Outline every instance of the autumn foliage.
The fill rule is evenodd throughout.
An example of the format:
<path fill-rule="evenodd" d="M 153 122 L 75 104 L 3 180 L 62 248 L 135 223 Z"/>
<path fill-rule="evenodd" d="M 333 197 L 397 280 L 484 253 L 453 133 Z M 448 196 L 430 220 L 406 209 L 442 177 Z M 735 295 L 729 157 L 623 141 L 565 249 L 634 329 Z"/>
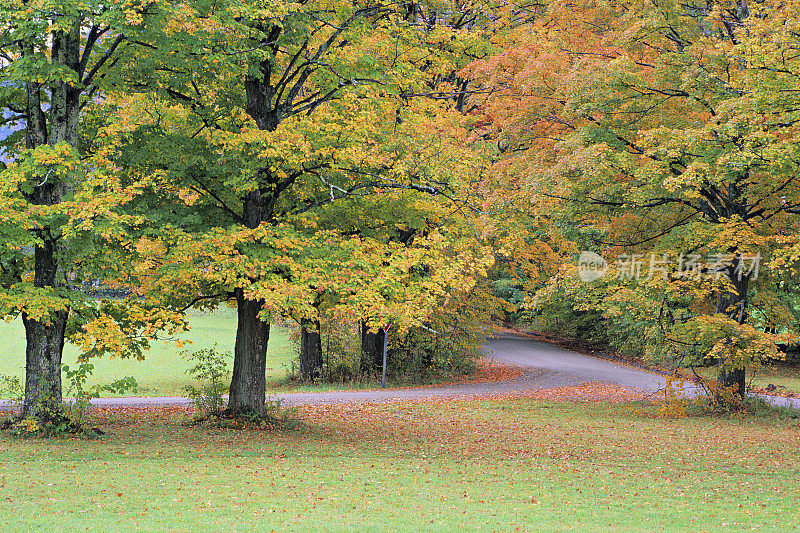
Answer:
<path fill-rule="evenodd" d="M 13 129 L 2 141 L 6 163 L 0 172 L 1 274 L 0 309 L 5 317 L 23 316 L 28 334 L 26 413 L 37 403 L 61 401 L 60 368 L 64 340 L 76 343 L 87 358 L 106 354 L 141 358 L 151 339 L 184 329 L 186 309 L 231 304 L 239 315 L 229 412 L 264 413 L 263 369 L 271 321 L 281 316 L 320 331 L 320 322 L 350 321 L 370 333 L 391 322 L 396 357 L 431 366 L 445 337 L 452 352 L 467 353 L 481 343 L 483 322 L 517 315 L 543 329 L 556 328 L 650 358 L 696 364 L 719 364 L 722 381 L 744 393 L 744 370 L 776 357 L 797 340 L 796 290 L 800 273 L 798 150 L 798 3 L 793 0 L 776 5 L 741 2 L 546 2 L 542 4 L 425 2 L 420 3 L 320 2 L 83 2 L 65 7 L 56 1 L 0 1 L 0 121 Z M 579 279 L 575 258 L 583 250 L 601 254 L 607 262 L 605 277 L 587 283 Z M 131 294 L 125 302 L 87 298 L 87 288 L 99 284 Z"/>
<path fill-rule="evenodd" d="M 528 308 L 541 326 L 559 317 L 577 325 L 575 331 L 635 353 L 695 364 L 719 363 L 723 381 L 744 391 L 744 369 L 781 356 L 778 346 L 794 343 L 797 323 L 793 292 L 797 273 L 792 268 L 798 202 L 795 85 L 793 77 L 800 65 L 788 51 L 795 47 L 796 3 L 773 6 L 720 2 L 693 4 L 661 1 L 648 3 L 608 4 L 591 2 L 555 3 L 529 28 L 516 34 L 502 54 L 473 63 L 466 71 L 488 89 L 483 108 L 497 142 L 507 156 L 498 160 L 498 171 L 526 177 L 524 198 L 579 249 L 602 253 L 609 267 L 604 279 L 588 284 L 578 280 L 575 262 L 531 292 Z"/>

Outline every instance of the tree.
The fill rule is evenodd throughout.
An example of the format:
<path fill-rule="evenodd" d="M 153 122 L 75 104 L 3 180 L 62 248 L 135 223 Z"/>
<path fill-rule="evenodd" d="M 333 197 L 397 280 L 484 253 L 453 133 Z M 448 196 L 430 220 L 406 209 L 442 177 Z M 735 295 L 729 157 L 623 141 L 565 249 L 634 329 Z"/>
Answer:
<path fill-rule="evenodd" d="M 456 28 L 421 34 L 403 5 L 305 4 L 264 7 L 222 2 L 211 5 L 184 5 L 182 15 L 167 25 L 170 41 L 139 41 L 142 52 L 129 64 L 121 88 L 141 91 L 141 96 L 120 98 L 118 106 L 132 128 L 118 163 L 130 175 L 157 175 L 161 181 L 132 205 L 133 213 L 148 213 L 155 225 L 140 236 L 159 242 L 163 252 L 150 262 L 157 279 L 150 287 L 175 309 L 235 300 L 239 317 L 228 412 L 264 414 L 264 367 L 270 315 L 282 314 L 314 323 L 320 307 L 346 307 L 377 325 L 389 318 L 404 325 L 428 314 L 448 283 L 482 269 L 486 258 L 481 247 L 453 247 L 436 223 L 427 224 L 415 247 L 408 249 L 389 240 L 324 223 L 323 210 L 355 200 L 382 195 L 382 203 L 412 206 L 401 226 L 414 226 L 414 213 L 464 211 L 474 155 L 454 162 L 443 152 L 442 127 L 458 126 L 463 117 L 434 101 L 420 98 L 451 62 L 450 48 L 461 40 Z M 382 222 L 380 228 L 389 234 L 406 229 Z"/>
<path fill-rule="evenodd" d="M 3 237 L 0 265 L 2 269 L 1 313 L 7 317 L 21 315 L 26 333 L 25 416 L 36 416 L 43 420 L 58 416 L 62 399 L 61 380 L 61 358 L 66 334 L 79 331 L 78 322 L 97 311 L 82 292 L 82 282 L 96 278 L 110 264 L 100 249 L 109 243 L 117 243 L 124 221 L 117 211 L 135 192 L 120 185 L 107 150 L 88 151 L 82 123 L 84 111 L 92 107 L 101 93 L 105 75 L 118 63 L 121 44 L 141 30 L 142 8 L 128 2 L 59 2 L 47 0 L 0 1 L 0 120 L 13 132 L 1 141 L 9 165 L 0 172 L 0 221 Z"/>
<path fill-rule="evenodd" d="M 323 365 L 323 356 L 321 332 L 321 325 L 319 320 L 301 319 L 300 326 L 301 330 L 300 345 L 300 373 L 302 381 L 313 381 L 320 378 Z"/>
<path fill-rule="evenodd" d="M 744 368 L 764 356 L 777 357 L 774 343 L 795 332 L 796 324 L 782 322 L 788 315 L 775 290 L 783 283 L 774 273 L 752 269 L 754 262 L 783 257 L 788 235 L 795 234 L 797 223 L 793 215 L 798 202 L 795 109 L 793 100 L 795 63 L 786 52 L 793 47 L 791 4 L 750 6 L 742 2 L 685 3 L 660 1 L 632 6 L 611 5 L 588 2 L 550 8 L 550 13 L 514 46 L 492 60 L 475 65 L 472 72 L 498 91 L 486 103 L 490 116 L 503 126 L 503 141 L 514 149 L 509 159 L 540 172 L 535 189 L 541 202 L 557 200 L 562 207 L 560 224 L 577 239 L 616 259 L 620 279 L 636 254 L 672 264 L 674 271 L 641 280 L 635 291 L 650 294 L 665 305 L 678 305 L 691 290 L 690 313 L 680 320 L 665 320 L 666 336 L 680 353 L 696 349 L 719 361 L 722 381 L 744 393 Z M 703 258 L 699 276 L 689 276 L 685 259 L 697 255 Z"/>

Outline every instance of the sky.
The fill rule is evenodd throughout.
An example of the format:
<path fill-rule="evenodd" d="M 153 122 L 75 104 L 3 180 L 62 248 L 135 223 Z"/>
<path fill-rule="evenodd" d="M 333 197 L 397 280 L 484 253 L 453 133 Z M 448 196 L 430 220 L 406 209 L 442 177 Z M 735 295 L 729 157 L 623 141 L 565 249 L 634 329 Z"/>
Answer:
<path fill-rule="evenodd" d="M 0 142 L 6 139 L 9 134 L 14 130 L 6 125 L 0 124 Z M 0 160 L 6 163 L 10 162 L 6 155 L 2 147 L 0 147 Z"/>

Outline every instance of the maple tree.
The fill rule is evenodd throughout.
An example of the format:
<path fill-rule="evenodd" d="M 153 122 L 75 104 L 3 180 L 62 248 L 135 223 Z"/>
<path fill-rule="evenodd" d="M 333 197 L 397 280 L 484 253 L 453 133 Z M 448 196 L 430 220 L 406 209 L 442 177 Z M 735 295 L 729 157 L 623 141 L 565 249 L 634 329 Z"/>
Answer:
<path fill-rule="evenodd" d="M 212 5 L 183 5 L 163 29 L 167 39 L 137 41 L 140 52 L 118 81 L 121 93 L 113 103 L 119 110 L 120 154 L 117 162 L 132 183 L 139 175 L 154 176 L 152 186 L 129 205 L 133 213 L 147 214 L 152 223 L 137 239 L 144 258 L 138 275 L 149 279 L 146 290 L 172 309 L 234 301 L 239 316 L 228 412 L 264 414 L 264 370 L 270 315 L 291 316 L 313 327 L 321 312 L 362 317 L 371 329 L 392 321 L 401 332 L 425 319 L 445 297 L 449 287 L 468 287 L 491 260 L 482 246 L 464 236 L 475 232 L 467 223 L 451 224 L 452 219 L 472 217 L 468 195 L 481 160 L 464 142 L 468 137 L 463 115 L 455 108 L 464 103 L 452 72 L 472 54 L 482 56 L 487 45 L 459 26 L 427 25 L 427 31 L 419 31 L 419 16 L 409 16 L 408 5 L 333 3 L 255 5 L 222 1 Z M 406 231 L 416 235 L 410 247 L 395 238 Z M 467 12 L 465 22 L 477 18 Z"/>
<path fill-rule="evenodd" d="M 25 396 L 23 414 L 45 420 L 59 416 L 62 398 L 61 379 L 61 357 L 66 336 L 81 344 L 87 355 L 110 352 L 139 356 L 141 345 L 132 338 L 161 313 L 132 302 L 130 313 L 109 301 L 99 307 L 86 296 L 83 285 L 105 279 L 121 268 L 119 257 L 105 249 L 121 247 L 126 226 L 138 221 L 121 215 L 119 209 L 135 195 L 137 190 L 118 181 L 114 146 L 90 143 L 84 114 L 98 103 L 106 77 L 118 63 L 125 42 L 143 30 L 142 17 L 144 7 L 137 2 L 65 2 L 46 0 L 17 1 L 5 0 L 0 3 L 0 109 L 8 133 L 2 141 L 2 149 L 9 164 L 0 170 L 0 222 L 2 226 L 0 313 L 9 319 L 21 315 L 26 334 Z M 91 125 L 88 129 L 97 135 L 98 129 Z M 124 324 L 114 319 L 125 315 Z"/>
<path fill-rule="evenodd" d="M 472 65 L 470 74 L 496 90 L 485 102 L 486 112 L 509 155 L 505 165 L 526 169 L 538 209 L 559 208 L 557 223 L 578 246 L 604 252 L 619 278 L 575 306 L 598 309 L 609 318 L 638 305 L 660 332 L 652 341 L 667 343 L 678 353 L 696 353 L 719 362 L 722 381 L 744 393 L 744 369 L 767 357 L 779 357 L 775 343 L 791 341 L 797 324 L 784 293 L 797 271 L 778 272 L 764 267 L 792 264 L 798 200 L 795 85 L 796 3 L 752 6 L 742 2 L 683 3 L 660 0 L 652 3 L 610 4 L 587 2 L 550 4 L 548 12 L 499 56 Z M 575 270 L 558 278 L 569 287 Z M 652 257 L 660 269 L 648 277 Z M 752 267 L 760 258 L 761 270 Z"/>

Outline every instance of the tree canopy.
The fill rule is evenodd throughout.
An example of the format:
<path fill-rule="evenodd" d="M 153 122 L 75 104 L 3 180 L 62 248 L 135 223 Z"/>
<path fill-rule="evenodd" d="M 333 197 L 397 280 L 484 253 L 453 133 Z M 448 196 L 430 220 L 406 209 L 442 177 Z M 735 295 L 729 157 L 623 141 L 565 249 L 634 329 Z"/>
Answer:
<path fill-rule="evenodd" d="M 229 412 L 264 414 L 264 364 L 271 318 L 288 316 L 319 332 L 319 320 L 356 320 L 368 331 L 391 322 L 401 334 L 438 323 L 456 324 L 453 313 L 489 317 L 501 296 L 543 326 L 569 317 L 574 333 L 606 327 L 606 342 L 628 350 L 720 364 L 723 381 L 744 391 L 744 369 L 780 355 L 779 346 L 795 342 L 798 316 L 795 292 L 800 261 L 797 114 L 797 2 L 749 5 L 745 2 L 546 2 L 541 4 L 432 2 L 398 3 L 323 1 L 113 2 L 1 1 L 0 121 L 12 131 L 0 141 L 8 164 L 0 174 L 2 314 L 22 317 L 28 337 L 25 411 L 61 401 L 61 351 L 66 338 L 78 343 L 86 357 L 106 353 L 137 356 L 159 329 L 181 329 L 186 308 L 234 304 L 239 316 Z M 575 260 L 581 251 L 601 254 L 612 268 L 597 281 L 582 282 Z M 126 302 L 87 298 L 86 287 L 101 282 L 130 291 Z"/>
<path fill-rule="evenodd" d="M 595 307 L 610 316 L 626 307 L 640 307 L 659 331 L 648 340 L 682 353 L 719 360 L 726 381 L 744 391 L 743 368 L 767 357 L 779 357 L 776 345 L 794 338 L 796 327 L 793 303 L 785 291 L 794 279 L 769 267 L 783 263 L 797 228 L 794 215 L 798 201 L 796 126 L 793 81 L 794 64 L 792 18 L 796 5 L 770 6 L 720 2 L 695 4 L 660 2 L 626 5 L 594 3 L 553 4 L 543 18 L 500 55 L 472 65 L 471 74 L 495 90 L 484 105 L 501 142 L 512 149 L 506 165 L 527 169 L 534 203 L 544 207 L 558 205 L 558 223 L 581 248 L 605 253 L 617 278 L 600 291 L 570 288 L 580 306 Z"/>

